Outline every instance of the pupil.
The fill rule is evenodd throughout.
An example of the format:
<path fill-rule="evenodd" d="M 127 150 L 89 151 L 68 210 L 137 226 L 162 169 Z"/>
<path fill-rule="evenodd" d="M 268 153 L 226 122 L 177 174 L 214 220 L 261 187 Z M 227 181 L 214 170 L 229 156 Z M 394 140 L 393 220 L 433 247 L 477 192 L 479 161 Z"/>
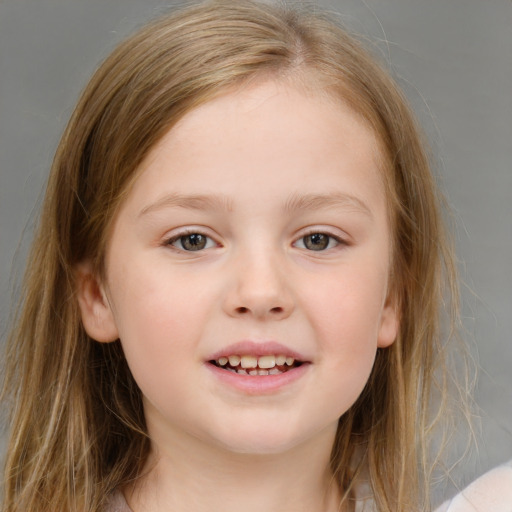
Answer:
<path fill-rule="evenodd" d="M 309 249 L 317 251 L 322 250 L 328 247 L 329 242 L 329 238 L 327 235 L 319 233 L 314 233 L 314 234 L 306 236 L 304 240 L 305 247 Z"/>
<path fill-rule="evenodd" d="M 183 248 L 187 250 L 194 251 L 200 250 L 204 248 L 206 244 L 206 237 L 200 234 L 195 233 L 181 237 L 181 241 Z"/>

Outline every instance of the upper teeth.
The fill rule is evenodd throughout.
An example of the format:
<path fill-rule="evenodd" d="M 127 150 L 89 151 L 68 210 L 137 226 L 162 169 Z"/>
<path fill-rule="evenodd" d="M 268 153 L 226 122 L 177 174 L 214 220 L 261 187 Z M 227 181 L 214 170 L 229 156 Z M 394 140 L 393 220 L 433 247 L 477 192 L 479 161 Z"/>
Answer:
<path fill-rule="evenodd" d="M 267 355 L 258 357 L 250 355 L 231 355 L 228 357 L 220 357 L 216 362 L 221 366 L 226 366 L 229 361 L 229 366 L 236 367 L 239 365 L 244 369 L 250 368 L 271 369 L 276 366 L 284 366 L 282 365 L 292 366 L 296 360 L 292 357 L 287 357 L 283 355 Z"/>

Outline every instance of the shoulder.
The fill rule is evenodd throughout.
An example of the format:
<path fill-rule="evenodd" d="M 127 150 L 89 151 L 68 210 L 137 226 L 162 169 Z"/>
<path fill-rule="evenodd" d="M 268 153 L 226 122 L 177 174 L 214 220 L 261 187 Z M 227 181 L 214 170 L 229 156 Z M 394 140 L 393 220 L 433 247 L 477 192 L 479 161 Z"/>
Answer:
<path fill-rule="evenodd" d="M 132 512 L 127 503 L 123 495 L 120 491 L 116 491 L 111 495 L 110 495 L 108 499 L 105 507 L 103 512 Z"/>
<path fill-rule="evenodd" d="M 463 491 L 451 500 L 442 505 L 442 506 L 434 512 L 512 512 L 512 460 L 510 462 L 501 466 L 497 467 L 486 473 L 471 484 Z"/>

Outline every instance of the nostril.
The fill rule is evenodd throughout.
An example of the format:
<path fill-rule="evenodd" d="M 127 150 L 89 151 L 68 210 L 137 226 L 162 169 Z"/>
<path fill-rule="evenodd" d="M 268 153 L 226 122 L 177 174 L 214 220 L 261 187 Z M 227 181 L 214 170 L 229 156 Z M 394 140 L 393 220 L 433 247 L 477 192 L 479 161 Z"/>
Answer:
<path fill-rule="evenodd" d="M 269 314 L 279 315 L 283 313 L 284 309 L 281 307 L 274 307 L 269 310 Z M 236 313 L 239 314 L 248 314 L 251 310 L 247 307 L 242 306 L 236 308 Z"/>

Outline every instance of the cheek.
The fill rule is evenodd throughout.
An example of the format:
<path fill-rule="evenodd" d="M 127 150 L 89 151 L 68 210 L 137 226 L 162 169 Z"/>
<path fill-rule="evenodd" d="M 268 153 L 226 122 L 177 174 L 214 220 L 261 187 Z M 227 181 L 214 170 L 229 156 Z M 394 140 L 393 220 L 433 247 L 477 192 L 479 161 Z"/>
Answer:
<path fill-rule="evenodd" d="M 309 323 L 313 326 L 322 360 L 334 385 L 325 392 L 331 394 L 333 400 L 338 400 L 342 397 L 342 409 L 350 406 L 362 390 L 370 374 L 374 362 L 377 346 L 380 323 L 387 282 L 386 272 L 376 267 L 360 266 L 350 266 L 350 272 L 340 272 L 329 279 L 325 279 L 321 286 L 316 286 L 302 292 L 303 297 L 308 297 L 308 301 L 303 310 L 309 311 Z"/>
<path fill-rule="evenodd" d="M 170 337 L 174 337 L 184 329 L 193 330 L 196 323 L 190 320 L 202 309 L 196 306 L 203 301 L 201 294 L 197 287 L 179 272 L 170 272 L 168 265 L 142 259 L 142 261 L 128 261 L 112 275 L 112 287 L 116 292 L 113 301 L 114 311 L 119 330 L 126 338 L 136 334 L 143 339 L 166 342 Z"/>
<path fill-rule="evenodd" d="M 201 336 L 202 319 L 198 313 L 206 308 L 196 307 L 200 299 L 191 287 L 167 274 L 165 269 L 149 265 L 137 264 L 131 261 L 111 274 L 111 284 L 116 293 L 112 298 L 112 304 L 122 346 L 127 360 L 134 377 L 142 391 L 151 394 L 151 390 L 174 382 L 174 388 L 179 379 L 179 375 L 187 370 L 187 365 Z"/>
<path fill-rule="evenodd" d="M 376 346 L 383 306 L 386 293 L 387 282 L 386 273 L 377 268 L 361 265 L 361 269 L 353 266 L 347 272 L 343 271 L 325 276 L 322 283 L 316 282 L 315 286 L 307 285 L 308 290 L 303 290 L 301 295 L 308 298 L 304 309 L 310 312 L 310 320 L 315 326 L 317 332 L 321 333 L 326 343 L 340 346 L 341 342 L 347 343 L 355 349 L 360 345 Z"/>

